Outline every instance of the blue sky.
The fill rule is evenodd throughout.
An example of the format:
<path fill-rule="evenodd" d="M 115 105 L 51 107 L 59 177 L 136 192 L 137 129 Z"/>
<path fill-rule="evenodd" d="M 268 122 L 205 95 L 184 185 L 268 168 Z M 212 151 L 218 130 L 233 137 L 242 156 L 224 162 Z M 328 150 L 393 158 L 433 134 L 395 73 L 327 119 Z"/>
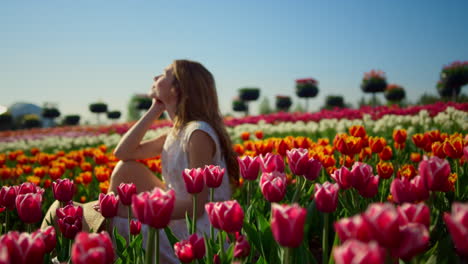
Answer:
<path fill-rule="evenodd" d="M 468 1 L 405 0 L 379 1 L 372 0 L 340 1 L 202 1 L 128 1 L 1 1 L 0 6 L 0 105 L 8 106 L 19 101 L 42 105 L 47 102 L 56 103 L 63 114 L 81 114 L 85 119 L 91 116 L 88 109 L 88 104 L 100 100 L 107 103 L 110 110 L 121 110 L 125 117 L 128 101 L 133 93 L 147 93 L 154 77 L 175 59 L 182 58 L 197 60 L 206 66 L 215 77 L 223 113 L 231 112 L 231 101 L 241 87 L 250 86 L 261 88 L 261 97 L 268 97 L 272 106 L 276 94 L 291 95 L 295 104 L 298 100 L 294 93 L 295 78 L 313 77 L 319 81 L 319 95 L 310 101 L 310 108 L 315 110 L 322 106 L 326 95 L 343 95 L 346 101 L 355 105 L 363 95 L 359 87 L 364 73 L 372 69 L 381 69 L 386 73 L 388 81 L 406 87 L 408 99 L 414 101 L 423 93 L 436 94 L 435 86 L 442 66 L 456 60 L 468 60 Z M 252 113 L 257 111 L 258 102 L 252 104 Z"/>

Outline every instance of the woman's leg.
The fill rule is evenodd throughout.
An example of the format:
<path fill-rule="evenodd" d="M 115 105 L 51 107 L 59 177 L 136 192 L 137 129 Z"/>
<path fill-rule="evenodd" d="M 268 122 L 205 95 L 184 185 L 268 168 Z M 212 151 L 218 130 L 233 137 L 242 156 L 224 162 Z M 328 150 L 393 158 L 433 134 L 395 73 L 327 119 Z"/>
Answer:
<path fill-rule="evenodd" d="M 165 188 L 164 183 L 155 176 L 150 169 L 143 164 L 139 162 L 133 161 L 119 161 L 115 167 L 112 173 L 108 190 L 118 194 L 117 187 L 122 183 L 134 183 L 136 186 L 137 193 L 149 191 L 155 188 L 153 187 Z M 128 217 L 128 208 L 120 203 L 119 204 L 118 216 L 124 217 Z"/>

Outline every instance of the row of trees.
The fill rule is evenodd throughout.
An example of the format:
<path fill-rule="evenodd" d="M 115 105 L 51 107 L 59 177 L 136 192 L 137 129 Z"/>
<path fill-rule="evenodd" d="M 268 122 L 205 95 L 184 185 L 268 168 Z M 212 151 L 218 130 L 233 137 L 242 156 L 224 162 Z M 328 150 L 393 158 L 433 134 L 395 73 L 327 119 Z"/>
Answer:
<path fill-rule="evenodd" d="M 365 73 L 360 86 L 361 90 L 365 93 L 372 94 L 371 105 L 374 106 L 380 104 L 377 100 L 376 94 L 383 93 L 389 105 L 390 104 L 400 104 L 405 99 L 406 95 L 405 89 L 401 85 L 388 83 L 384 72 L 379 70 L 372 70 L 369 72 Z M 456 101 L 460 94 L 462 87 L 468 83 L 468 61 L 463 62 L 457 61 L 443 67 L 440 76 L 440 80 L 436 86 L 436 88 L 442 100 L 446 100 L 449 98 Z M 318 81 L 312 78 L 296 79 L 295 92 L 298 97 L 305 99 L 305 111 L 308 112 L 309 99 L 317 96 L 319 91 L 318 85 Z M 232 107 L 233 111 L 238 112 L 244 112 L 247 116 L 249 113 L 249 103 L 258 99 L 260 94 L 260 88 L 241 88 L 239 91 L 239 96 L 234 99 Z M 322 108 L 345 107 L 347 106 L 342 96 L 330 95 L 326 97 L 325 104 Z M 288 111 L 292 104 L 291 96 L 277 95 L 275 105 L 277 111 Z M 268 101 L 263 100 L 260 113 L 266 112 Z M 361 99 L 360 105 L 363 103 Z"/>

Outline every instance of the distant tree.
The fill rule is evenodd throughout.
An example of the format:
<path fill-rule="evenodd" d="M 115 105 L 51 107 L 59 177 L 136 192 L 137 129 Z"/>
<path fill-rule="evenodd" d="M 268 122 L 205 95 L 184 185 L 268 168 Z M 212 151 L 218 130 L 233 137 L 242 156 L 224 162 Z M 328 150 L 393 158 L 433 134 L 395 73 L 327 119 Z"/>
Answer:
<path fill-rule="evenodd" d="M 318 87 L 318 83 L 315 79 L 311 78 L 306 78 L 302 79 L 297 79 L 296 82 L 296 95 L 301 98 L 305 98 L 306 103 L 305 110 L 306 111 L 308 111 L 309 99 L 310 98 L 316 97 L 319 91 Z"/>
<path fill-rule="evenodd" d="M 365 73 L 364 77 L 361 84 L 361 90 L 365 93 L 370 93 L 372 94 L 372 98 L 373 106 L 376 106 L 376 93 L 380 93 L 384 91 L 387 86 L 386 78 L 384 72 L 379 70 L 375 71 L 376 70 L 372 70 L 369 72 Z"/>
<path fill-rule="evenodd" d="M 107 117 L 112 120 L 116 120 L 120 118 L 121 116 L 121 112 L 116 110 L 115 111 L 111 111 L 107 112 Z"/>
<path fill-rule="evenodd" d="M 281 111 L 288 112 L 290 107 L 291 107 L 292 103 L 290 96 L 277 95 L 276 98 L 276 107 L 277 111 Z"/>
<path fill-rule="evenodd" d="M 64 125 L 78 125 L 80 120 L 80 116 L 78 115 L 66 115 L 63 120 L 64 121 L 62 121 Z"/>
<path fill-rule="evenodd" d="M 54 126 L 55 124 L 54 120 L 60 116 L 61 114 L 59 110 L 57 108 L 53 107 L 47 107 L 47 106 L 43 108 L 42 113 L 42 117 L 51 121 L 51 122 Z"/>
<path fill-rule="evenodd" d="M 28 129 L 33 128 L 41 127 L 42 124 L 41 123 L 39 116 L 38 116 L 34 114 L 27 114 L 23 116 L 22 116 L 20 120 L 21 127 L 24 128 Z"/>
<path fill-rule="evenodd" d="M 6 112 L 0 115 L 0 131 L 8 130 L 12 130 L 14 127 L 14 121 L 12 115 L 10 114 L 12 113 Z"/>
<path fill-rule="evenodd" d="M 328 109 L 332 109 L 336 107 L 343 108 L 345 107 L 345 105 L 343 97 L 338 95 L 328 95 L 326 98 L 325 104 L 325 108 Z"/>
<path fill-rule="evenodd" d="M 89 105 L 89 108 L 91 112 L 96 114 L 97 116 L 97 121 L 99 125 L 100 123 L 100 122 L 99 118 L 100 114 L 108 112 L 107 111 L 107 104 L 106 104 L 102 102 L 96 102 L 98 103 L 93 103 Z"/>
<path fill-rule="evenodd" d="M 254 101 L 255 101 L 259 98 L 260 94 L 260 89 L 258 88 L 250 87 L 247 87 L 239 89 L 239 96 L 240 100 L 242 100 L 246 106 L 246 115 L 249 115 L 249 102 Z"/>
<path fill-rule="evenodd" d="M 440 76 L 440 80 L 436 87 L 438 91 L 440 96 L 445 97 L 452 97 L 452 101 L 456 101 L 459 94 L 460 94 L 462 87 L 468 84 L 468 61 L 456 61 L 452 63 L 443 67 Z"/>
<path fill-rule="evenodd" d="M 271 109 L 269 101 L 267 97 L 263 97 L 262 101 L 260 102 L 259 109 L 259 114 L 269 114 L 273 112 L 273 110 Z"/>
<path fill-rule="evenodd" d="M 400 104 L 400 103 L 406 96 L 406 94 L 404 89 L 402 86 L 395 84 L 389 84 L 384 92 L 384 95 L 388 102 L 392 104 Z"/>
<path fill-rule="evenodd" d="M 245 117 L 246 116 L 248 112 L 248 105 L 244 102 L 246 101 L 241 100 L 241 99 L 237 97 L 233 99 L 232 103 L 232 107 L 233 111 L 238 112 L 244 112 Z"/>

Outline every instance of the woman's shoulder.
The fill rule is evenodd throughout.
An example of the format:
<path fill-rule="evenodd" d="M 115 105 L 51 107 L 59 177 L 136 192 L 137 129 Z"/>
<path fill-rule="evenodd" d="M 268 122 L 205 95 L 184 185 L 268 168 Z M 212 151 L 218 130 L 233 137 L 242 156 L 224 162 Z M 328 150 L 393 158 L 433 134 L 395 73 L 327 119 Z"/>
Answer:
<path fill-rule="evenodd" d="M 218 138 L 217 134 L 211 125 L 205 121 L 198 120 L 194 120 L 187 123 L 184 127 L 184 136 L 186 140 L 189 140 L 193 132 L 197 130 L 201 130 L 208 134 L 209 136 L 213 138 L 216 143 L 218 143 Z"/>

